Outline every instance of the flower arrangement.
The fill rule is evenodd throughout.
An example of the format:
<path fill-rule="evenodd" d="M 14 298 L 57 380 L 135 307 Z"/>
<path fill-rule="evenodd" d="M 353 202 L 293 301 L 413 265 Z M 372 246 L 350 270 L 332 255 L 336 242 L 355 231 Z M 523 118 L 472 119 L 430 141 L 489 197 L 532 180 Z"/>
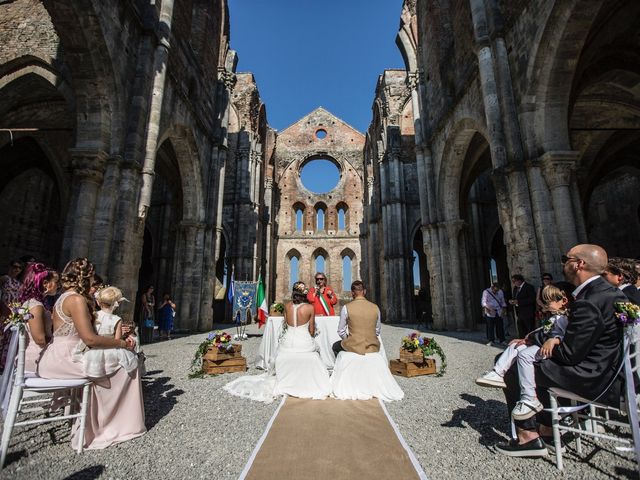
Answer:
<path fill-rule="evenodd" d="M 273 303 L 270 307 L 270 312 L 274 312 L 276 313 L 283 314 L 284 312 L 284 304 L 282 303 Z"/>
<path fill-rule="evenodd" d="M 625 326 L 631 326 L 635 324 L 640 324 L 640 306 L 630 302 L 616 302 L 614 306 L 615 308 L 615 315 L 618 320 Z"/>
<path fill-rule="evenodd" d="M 27 307 L 20 303 L 14 302 L 9 305 L 10 312 L 8 316 L 5 320 L 5 325 L 10 326 L 15 326 L 19 328 L 24 328 L 25 325 L 33 316 L 29 311 Z"/>
<path fill-rule="evenodd" d="M 443 376 L 446 370 L 446 357 L 442 349 L 435 340 L 435 339 L 424 336 L 420 336 L 419 332 L 414 332 L 402 338 L 401 347 L 408 351 L 413 352 L 420 349 L 425 357 L 436 355 L 440 358 L 440 367 L 436 375 L 438 377 Z"/>
<path fill-rule="evenodd" d="M 231 342 L 232 340 L 232 336 L 225 332 L 218 331 L 209 333 L 206 340 L 199 345 L 191 364 L 191 371 L 190 378 L 196 378 L 204 376 L 203 365 L 203 356 L 209 351 L 211 347 L 215 347 L 222 352 L 232 352 L 234 347 Z"/>

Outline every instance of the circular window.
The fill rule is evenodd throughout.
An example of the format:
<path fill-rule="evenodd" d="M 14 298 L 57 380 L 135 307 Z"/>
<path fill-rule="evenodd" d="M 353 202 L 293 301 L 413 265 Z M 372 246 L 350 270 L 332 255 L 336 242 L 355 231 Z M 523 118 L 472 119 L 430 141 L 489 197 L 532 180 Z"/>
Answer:
<path fill-rule="evenodd" d="M 327 134 L 326 130 L 322 129 L 318 129 L 315 134 L 316 138 L 319 139 L 324 139 L 327 135 Z"/>
<path fill-rule="evenodd" d="M 307 190 L 316 193 L 326 193 L 334 189 L 337 185 L 340 179 L 340 172 L 338 168 L 332 161 L 325 159 L 318 159 L 307 162 L 302 168 L 300 175 L 302 183 Z"/>

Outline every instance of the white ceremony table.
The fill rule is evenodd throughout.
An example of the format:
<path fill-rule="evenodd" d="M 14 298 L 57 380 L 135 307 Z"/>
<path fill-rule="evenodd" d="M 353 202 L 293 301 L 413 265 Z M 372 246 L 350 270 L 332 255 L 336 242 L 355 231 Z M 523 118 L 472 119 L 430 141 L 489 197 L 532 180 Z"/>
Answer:
<path fill-rule="evenodd" d="M 332 347 L 334 343 L 341 340 L 337 333 L 340 316 L 315 316 L 316 330 L 320 333 L 314 338 L 319 348 L 319 352 L 321 359 L 327 368 L 332 369 L 335 362 L 335 356 Z M 263 336 L 255 363 L 255 366 L 260 369 L 267 370 L 270 363 L 274 361 L 278 346 L 278 342 L 281 334 L 284 317 L 280 316 L 269 316 L 265 325 Z M 386 358 L 386 352 L 379 336 L 381 346 L 380 351 Z"/>

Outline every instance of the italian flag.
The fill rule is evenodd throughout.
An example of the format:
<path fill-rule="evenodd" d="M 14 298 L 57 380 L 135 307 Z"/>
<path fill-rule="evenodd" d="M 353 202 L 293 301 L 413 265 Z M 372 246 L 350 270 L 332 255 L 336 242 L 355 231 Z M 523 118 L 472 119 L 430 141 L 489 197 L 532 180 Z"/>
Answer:
<path fill-rule="evenodd" d="M 260 274 L 259 274 L 257 290 L 257 298 L 258 312 L 257 310 L 259 328 L 263 326 L 266 322 L 268 314 L 268 309 L 266 300 L 265 295 L 265 291 L 263 282 Z"/>

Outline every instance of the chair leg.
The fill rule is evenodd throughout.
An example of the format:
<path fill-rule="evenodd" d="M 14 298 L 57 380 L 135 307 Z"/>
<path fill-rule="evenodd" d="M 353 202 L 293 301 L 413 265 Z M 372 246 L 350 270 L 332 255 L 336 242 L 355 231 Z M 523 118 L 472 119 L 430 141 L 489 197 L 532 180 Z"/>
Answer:
<path fill-rule="evenodd" d="M 582 435 L 578 433 L 576 435 L 576 450 L 578 455 L 582 455 L 582 444 L 581 439 Z M 577 412 L 573 412 L 572 415 L 574 422 L 575 428 L 582 430 L 582 426 Z M 571 400 L 571 406 L 573 407 L 577 406 L 577 402 L 575 400 Z"/>
<path fill-rule="evenodd" d="M 550 399 L 552 426 L 553 436 L 555 448 L 556 465 L 559 470 L 563 470 L 563 462 L 561 448 L 561 439 L 559 426 L 560 418 L 558 411 L 558 406 L 556 397 L 552 394 L 549 395 Z"/>
<path fill-rule="evenodd" d="M 86 422 L 86 418 L 88 405 L 90 384 L 84 386 L 82 393 L 82 401 L 80 409 L 81 416 L 80 417 L 80 422 L 78 436 L 79 434 L 78 454 L 83 452 L 84 445 L 84 441 Z"/>
<path fill-rule="evenodd" d="M 3 468 L 8 450 L 10 439 L 17 415 L 19 410 L 19 406 L 21 402 L 23 389 L 21 386 L 14 386 L 12 392 L 10 402 L 8 408 L 7 415 L 4 421 L 2 436 L 0 447 L 0 469 Z"/>

